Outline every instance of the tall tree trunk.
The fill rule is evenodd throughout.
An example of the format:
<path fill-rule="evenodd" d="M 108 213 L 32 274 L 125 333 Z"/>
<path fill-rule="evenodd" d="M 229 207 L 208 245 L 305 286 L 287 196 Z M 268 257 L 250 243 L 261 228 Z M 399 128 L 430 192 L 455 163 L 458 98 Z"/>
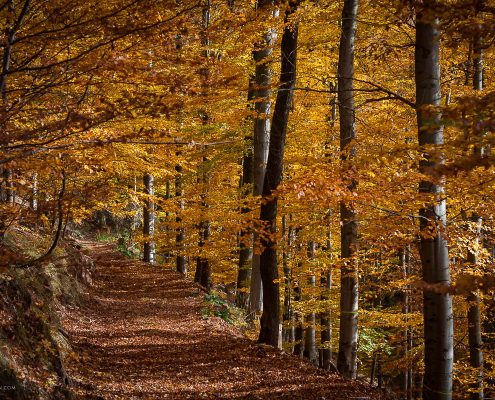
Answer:
<path fill-rule="evenodd" d="M 302 312 L 296 312 L 295 315 L 295 324 L 294 343 L 293 354 L 301 358 L 303 357 L 304 347 L 304 318 Z M 302 294 L 301 285 L 301 279 L 299 276 L 297 283 L 297 285 L 294 289 L 294 300 L 296 304 L 301 301 Z M 299 274 L 302 269 L 302 263 L 299 263 Z"/>
<path fill-rule="evenodd" d="M 316 348 L 316 317 L 314 312 L 311 312 L 306 315 L 305 342 L 304 351 L 303 356 L 309 360 L 314 365 L 318 366 L 319 362 L 318 354 Z M 314 274 L 313 274 L 308 277 L 308 282 L 309 300 L 314 300 L 314 292 L 316 285 L 316 278 Z M 307 253 L 309 261 L 312 262 L 315 257 L 316 244 L 313 240 L 308 243 L 308 249 Z"/>
<path fill-rule="evenodd" d="M 207 164 L 208 158 L 203 157 L 202 169 L 199 173 L 198 182 L 204 186 L 204 187 L 200 189 L 202 191 L 201 198 L 201 214 L 198 232 L 199 237 L 198 244 L 200 254 L 197 258 L 197 263 L 195 275 L 195 281 L 199 283 L 209 292 L 212 286 L 211 275 L 211 265 L 209 259 L 204 253 L 204 248 L 208 241 L 210 236 L 210 223 L 206 215 L 209 207 L 207 199 L 208 172 L 205 170 L 208 168 Z"/>
<path fill-rule="evenodd" d="M 291 267 L 289 264 L 289 260 L 291 256 L 291 250 L 293 242 L 293 235 L 294 229 L 290 224 L 287 229 L 287 217 L 285 214 L 282 218 L 282 233 L 284 244 L 282 251 L 283 251 L 282 258 L 284 277 L 284 284 L 283 329 L 283 342 L 288 345 L 288 351 L 292 353 L 294 341 L 294 316 L 292 302 L 292 272 Z"/>
<path fill-rule="evenodd" d="M 199 226 L 199 239 L 198 243 L 200 255 L 197 258 L 197 263 L 195 277 L 195 281 L 198 282 L 209 292 L 212 286 L 211 275 L 211 267 L 209 259 L 204 254 L 203 248 L 209 240 L 210 232 L 210 223 L 206 216 L 208 206 L 207 199 L 208 171 L 207 158 L 204 154 L 202 164 L 198 173 L 198 182 L 202 183 L 201 194 L 201 216 Z M 205 64 L 201 69 L 203 96 L 207 97 L 209 89 L 209 81 L 210 73 L 209 64 L 210 52 L 208 48 L 210 44 L 209 32 L 209 28 L 211 20 L 211 4 L 210 0 L 206 0 L 202 10 L 202 37 L 201 41 L 204 48 L 203 55 Z M 210 117 L 206 106 L 200 113 L 203 125 L 208 125 L 210 121 Z M 205 155 L 208 147 L 204 146 Z"/>
<path fill-rule="evenodd" d="M 466 297 L 469 305 L 467 317 L 468 317 L 468 338 L 471 368 L 472 366 L 476 372 L 476 380 L 469 397 L 473 400 L 481 400 L 484 398 L 483 379 L 483 357 L 480 308 L 480 300 L 478 291 L 473 291 Z M 481 26 L 478 29 L 473 41 L 473 64 L 474 68 L 473 73 L 473 89 L 479 91 L 483 91 L 483 42 L 481 34 Z M 475 226 L 475 248 L 479 243 L 479 239 L 481 232 L 482 219 L 474 212 L 470 219 Z M 478 256 L 476 250 L 470 250 L 468 254 L 467 260 L 473 267 L 477 265 L 478 261 Z M 478 0 L 476 4 L 476 15 L 484 8 L 484 0 Z M 487 150 L 486 146 L 480 145 L 474 151 L 478 150 L 480 158 L 484 156 Z"/>
<path fill-rule="evenodd" d="M 441 146 L 443 142 L 443 130 L 440 113 L 435 109 L 440 105 L 441 98 L 439 53 L 440 49 L 438 18 L 432 18 L 434 0 L 424 1 L 424 6 L 417 12 L 416 21 L 415 69 L 418 134 L 419 146 Z M 425 360 L 425 369 L 423 385 L 423 399 L 452 400 L 453 335 L 452 295 L 439 293 L 426 289 L 423 293 Z M 442 179 L 435 181 L 433 176 L 430 180 L 420 181 L 419 192 L 431 195 L 432 200 L 420 210 L 420 254 L 424 281 L 428 284 L 439 284 L 450 285 L 450 272 L 447 242 L 444 235 L 446 224 L 446 205 Z M 444 163 L 441 157 L 429 154 L 423 149 L 423 156 L 419 166 L 421 173 L 428 175 L 430 170 Z"/>
<path fill-rule="evenodd" d="M 289 113 L 292 104 L 293 90 L 296 79 L 296 59 L 298 31 L 297 21 L 291 26 L 287 26 L 284 30 L 281 45 L 281 62 L 280 85 L 277 95 L 271 128 L 271 134 L 267 167 L 264 181 L 263 192 L 264 201 L 261 206 L 260 219 L 268 231 L 268 234 L 263 236 L 261 242 L 263 250 L 260 259 L 260 267 L 263 289 L 263 310 L 260 329 L 259 342 L 277 346 L 279 338 L 280 310 L 280 290 L 279 292 L 276 241 L 277 197 L 274 193 L 282 179 L 283 165 L 283 158 Z M 298 7 L 299 1 L 291 1 L 285 15 L 286 24 L 290 17 Z"/>
<path fill-rule="evenodd" d="M 404 332 L 404 357 L 407 362 L 404 369 L 403 376 L 403 390 L 405 399 L 409 399 L 412 394 L 412 371 L 410 359 L 412 347 L 410 339 L 411 335 L 411 328 L 408 326 L 410 310 L 410 292 L 411 288 L 408 284 L 403 293 L 402 313 L 404 314 L 404 321 L 406 326 Z M 410 274 L 410 257 L 409 248 L 407 247 L 399 251 L 399 261 L 402 269 L 403 279 L 407 280 Z"/>
<path fill-rule="evenodd" d="M 239 236 L 239 245 L 240 249 L 239 254 L 239 260 L 237 280 L 236 302 L 237 306 L 242 308 L 247 309 L 249 305 L 249 287 L 251 279 L 251 273 L 253 253 L 252 244 L 252 234 L 250 229 L 242 227 Z M 245 137 L 245 147 L 242 164 L 241 195 L 243 199 L 247 197 L 252 188 L 254 178 L 253 174 L 254 170 L 253 161 L 253 141 L 251 135 Z M 250 80 L 248 95 L 248 101 L 250 108 L 254 96 L 253 89 L 253 82 Z M 241 214 L 246 214 L 251 211 L 246 202 L 241 208 Z"/>
<path fill-rule="evenodd" d="M 175 195 L 178 200 L 178 208 L 175 221 L 177 226 L 176 231 L 176 270 L 182 274 L 186 274 L 186 257 L 184 254 L 185 228 L 181 226 L 182 221 L 182 217 L 181 215 L 185 207 L 184 198 L 184 192 L 182 172 L 183 170 L 181 165 L 176 165 L 175 169 L 177 173 L 175 179 Z"/>
<path fill-rule="evenodd" d="M 154 263 L 155 259 L 155 247 L 153 239 L 154 231 L 154 218 L 155 218 L 153 197 L 154 195 L 154 179 L 152 174 L 145 174 L 143 178 L 145 198 L 143 209 L 143 226 L 144 244 L 143 259 L 145 262 Z"/>
<path fill-rule="evenodd" d="M 341 256 L 344 263 L 341 269 L 341 279 L 339 348 L 337 368 L 345 377 L 355 379 L 357 370 L 358 313 L 358 291 L 357 250 L 358 229 L 355 211 L 352 204 L 340 203 L 341 229 Z M 342 29 L 340 42 L 338 72 L 338 92 L 340 127 L 340 145 L 343 162 L 350 162 L 356 153 L 352 142 L 356 137 L 355 126 L 353 82 L 354 74 L 354 45 L 358 4 L 358 0 L 345 0 L 342 15 Z M 348 189 L 354 191 L 357 183 L 353 180 Z"/>
<path fill-rule="evenodd" d="M 483 381 L 483 360 L 481 324 L 480 307 L 480 300 L 478 290 L 474 290 L 467 295 L 468 309 L 468 338 L 470 359 L 470 363 L 476 372 L 476 377 L 475 384 L 471 386 L 470 398 L 473 400 L 481 400 L 484 398 Z M 476 215 L 472 215 L 472 222 L 475 226 L 476 232 L 475 247 L 478 243 L 481 230 L 481 219 Z M 478 262 L 478 258 L 476 250 L 469 250 L 467 260 L 472 267 L 476 266 Z"/>
<path fill-rule="evenodd" d="M 331 369 L 332 361 L 332 351 L 331 347 L 332 333 L 332 313 L 328 305 L 328 309 L 320 314 L 321 332 L 321 343 L 322 347 L 321 352 L 321 367 L 327 371 Z M 321 295 L 320 297 L 323 302 L 328 301 L 330 297 L 332 285 L 332 269 L 331 268 L 327 271 L 323 271 L 320 279 L 321 291 Z M 329 210 L 328 217 L 328 228 L 326 249 L 329 258 L 332 262 L 331 255 L 332 250 L 331 221 L 332 214 Z"/>
<path fill-rule="evenodd" d="M 270 121 L 269 117 L 271 108 L 270 89 L 272 72 L 269 64 L 275 38 L 275 31 L 270 29 L 264 35 L 262 43 L 258 44 L 253 52 L 253 59 L 256 64 L 255 71 L 254 91 L 253 96 L 255 107 L 253 155 L 253 194 L 260 197 L 263 193 L 263 186 L 266 170 L 266 165 L 268 157 L 270 134 Z M 249 309 L 251 318 L 257 313 L 262 311 L 262 285 L 260 269 L 260 253 L 254 248 L 252 263 L 249 303 Z M 257 8 L 261 18 L 268 18 L 273 12 L 274 0 L 259 0 L 257 3 Z M 255 247 L 258 242 L 258 235 L 255 233 L 253 242 Z"/>

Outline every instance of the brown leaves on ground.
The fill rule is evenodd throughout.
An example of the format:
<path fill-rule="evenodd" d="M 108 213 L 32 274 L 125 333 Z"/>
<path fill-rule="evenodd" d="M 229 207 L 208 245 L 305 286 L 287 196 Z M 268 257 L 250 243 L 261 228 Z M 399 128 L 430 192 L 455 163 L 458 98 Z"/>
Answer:
<path fill-rule="evenodd" d="M 93 244 L 86 249 L 96 260 L 94 283 L 90 289 L 89 300 L 85 307 L 70 312 L 64 319 L 65 328 L 69 332 L 77 357 L 70 358 L 68 372 L 72 379 L 77 399 L 318 399 L 377 399 L 381 396 L 369 387 L 317 369 L 306 362 L 271 347 L 257 344 L 235 333 L 232 328 L 218 318 L 206 320 L 200 316 L 202 293 L 189 281 L 174 271 L 136 261 L 124 259 L 107 246 Z"/>

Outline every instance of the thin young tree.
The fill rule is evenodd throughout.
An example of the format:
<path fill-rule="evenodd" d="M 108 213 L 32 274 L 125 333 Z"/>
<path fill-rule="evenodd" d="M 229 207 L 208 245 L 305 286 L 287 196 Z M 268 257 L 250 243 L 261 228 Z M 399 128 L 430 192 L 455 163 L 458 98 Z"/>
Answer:
<path fill-rule="evenodd" d="M 143 230 L 144 242 L 143 259 L 145 262 L 154 263 L 155 257 L 155 247 L 153 239 L 154 231 L 154 221 L 155 217 L 153 195 L 154 197 L 154 177 L 150 174 L 145 174 L 143 178 L 144 190 L 145 198 L 143 208 Z"/>

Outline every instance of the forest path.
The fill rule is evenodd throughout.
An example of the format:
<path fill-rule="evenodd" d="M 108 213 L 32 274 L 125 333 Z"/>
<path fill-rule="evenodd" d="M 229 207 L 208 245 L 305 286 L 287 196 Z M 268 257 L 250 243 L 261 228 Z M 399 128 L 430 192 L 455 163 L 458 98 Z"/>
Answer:
<path fill-rule="evenodd" d="M 243 337 L 218 317 L 206 320 L 199 314 L 203 295 L 194 284 L 173 270 L 124 258 L 111 245 L 83 242 L 83 251 L 95 260 L 95 268 L 87 302 L 84 307 L 68 311 L 64 318 L 64 324 L 78 357 L 71 357 L 67 366 L 68 374 L 73 380 L 75 399 L 329 399 L 371 399 L 379 398 L 376 392 L 364 385 L 348 381 L 336 375 L 319 370 L 304 361 L 273 348 L 259 345 Z"/>

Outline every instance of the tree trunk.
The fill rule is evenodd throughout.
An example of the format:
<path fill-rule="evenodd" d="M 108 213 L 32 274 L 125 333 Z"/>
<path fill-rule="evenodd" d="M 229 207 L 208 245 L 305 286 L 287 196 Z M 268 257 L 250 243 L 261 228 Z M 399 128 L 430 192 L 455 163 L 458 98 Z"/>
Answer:
<path fill-rule="evenodd" d="M 153 200 L 154 192 L 154 179 L 152 174 L 145 174 L 143 178 L 145 198 L 143 209 L 143 226 L 144 244 L 143 259 L 145 262 L 154 263 L 155 259 L 155 246 L 153 241 L 154 229 L 154 204 Z"/>
<path fill-rule="evenodd" d="M 284 285 L 283 330 L 283 342 L 289 345 L 287 350 L 292 353 L 294 340 L 294 319 L 292 303 L 292 272 L 289 263 L 291 249 L 293 242 L 293 230 L 292 226 L 287 227 L 287 218 L 284 214 L 282 218 L 282 234 L 284 243 L 282 259 L 284 275 Z"/>
<path fill-rule="evenodd" d="M 253 98 L 255 106 L 253 162 L 253 194 L 260 197 L 263 193 L 263 186 L 268 156 L 270 133 L 270 121 L 269 117 L 271 108 L 270 93 L 271 78 L 272 72 L 269 63 L 273 48 L 275 37 L 275 31 L 270 29 L 264 35 L 262 43 L 256 47 L 253 53 L 253 59 L 256 63 L 255 72 L 255 77 Z M 254 248 L 252 263 L 250 290 L 249 309 L 252 318 L 257 313 L 262 311 L 262 285 L 260 269 L 260 253 Z M 272 8 L 274 4 L 274 0 L 258 0 L 257 5 L 258 11 L 262 18 L 270 16 L 273 12 Z M 258 242 L 258 236 L 255 233 L 253 241 L 255 247 Z"/>
<path fill-rule="evenodd" d="M 403 374 L 403 391 L 405 399 L 409 399 L 412 392 L 412 371 L 410 357 L 412 348 L 410 339 L 411 335 L 411 329 L 408 325 L 410 311 L 409 307 L 410 301 L 410 294 L 411 286 L 409 284 L 403 293 L 402 313 L 404 314 L 404 321 L 406 325 L 404 332 L 404 357 L 407 363 L 406 363 Z M 403 279 L 407 280 L 410 274 L 410 257 L 409 248 L 407 246 L 399 252 L 399 261 L 402 268 Z"/>
<path fill-rule="evenodd" d="M 417 11 L 416 22 L 415 69 L 417 114 L 419 146 L 439 146 L 443 145 L 443 129 L 440 115 L 436 109 L 425 108 L 425 106 L 439 107 L 441 98 L 439 55 L 440 51 L 438 19 L 432 19 L 432 7 L 436 1 L 426 1 L 423 8 Z M 452 299 L 450 295 L 435 292 L 431 290 L 424 290 L 423 297 L 425 357 L 425 369 L 423 385 L 423 399 L 452 400 L 453 334 Z M 434 182 L 433 176 L 430 180 L 420 181 L 419 192 L 431 195 L 432 201 L 420 210 L 420 254 L 424 281 L 428 284 L 437 284 L 450 285 L 450 272 L 447 242 L 444 236 L 444 230 L 446 226 L 446 203 L 441 179 Z M 419 167 L 421 173 L 428 174 L 429 170 L 443 164 L 441 157 L 429 155 L 425 149 Z"/>
<path fill-rule="evenodd" d="M 340 203 L 341 227 L 341 256 L 344 263 L 341 269 L 341 279 L 339 349 L 337 367 L 340 373 L 348 378 L 355 379 L 357 370 L 358 311 L 358 295 L 357 252 L 357 242 L 358 236 L 356 214 L 352 204 Z M 344 6 L 342 14 L 342 28 L 339 53 L 338 78 L 338 91 L 340 126 L 340 145 L 343 161 L 354 158 L 355 150 L 352 142 L 355 138 L 355 127 L 353 81 L 354 73 L 354 45 L 358 4 L 358 0 L 344 0 Z M 353 180 L 348 189 L 354 191 L 357 183 Z"/>
<path fill-rule="evenodd" d="M 331 369 L 332 361 L 332 351 L 331 347 L 332 333 L 332 318 L 331 311 L 328 307 L 328 310 L 321 313 L 320 317 L 321 327 L 321 343 L 322 347 L 321 352 L 321 367 L 325 370 L 329 371 Z M 323 271 L 320 278 L 321 290 L 321 300 L 325 302 L 330 299 L 332 284 L 332 269 L 331 268 L 327 271 Z M 331 260 L 332 245 L 331 240 L 331 211 L 329 211 L 328 231 L 326 249 L 329 259 Z"/>
<path fill-rule="evenodd" d="M 304 347 L 304 326 L 303 328 L 304 321 L 302 313 L 298 312 L 295 315 L 295 326 L 294 343 L 293 354 L 301 358 L 303 357 Z M 294 300 L 296 303 L 301 301 L 301 280 L 299 277 L 297 285 L 294 289 Z M 301 270 L 302 266 L 300 263 L 299 267 L 299 271 Z"/>
<path fill-rule="evenodd" d="M 185 207 L 184 198 L 184 193 L 182 171 L 182 166 L 176 165 L 175 169 L 177 173 L 175 180 L 175 195 L 178 200 L 178 210 L 176 216 L 176 226 L 177 224 L 176 233 L 176 268 L 178 272 L 185 275 L 187 271 L 186 268 L 186 258 L 183 253 L 184 249 L 185 233 L 185 229 L 181 226 L 182 220 L 181 215 Z"/>
<path fill-rule="evenodd" d="M 467 297 L 468 306 L 469 306 L 467 315 L 468 321 L 468 338 L 471 368 L 472 366 L 475 370 L 477 375 L 476 376 L 475 384 L 471 386 L 470 398 L 473 400 L 481 400 L 484 398 L 483 381 L 483 360 L 481 324 L 480 309 L 480 300 L 478 290 L 473 290 Z M 481 219 L 476 215 L 472 215 L 472 222 L 476 227 L 476 234 L 475 245 L 477 245 L 479 241 L 479 237 L 481 230 Z M 468 252 L 467 262 L 473 267 L 477 265 L 478 259 L 475 249 Z"/>
<path fill-rule="evenodd" d="M 198 235 L 199 235 L 198 245 L 200 254 L 197 258 L 197 264 L 195 276 L 195 281 L 200 283 L 208 292 L 211 290 L 212 283 L 211 278 L 211 266 L 208 257 L 205 256 L 203 248 L 209 240 L 210 232 L 210 223 L 206 215 L 208 207 L 207 198 L 208 172 L 207 158 L 204 154 L 202 164 L 198 173 L 198 183 L 202 184 L 201 193 L 201 212 Z M 211 4 L 210 0 L 206 0 L 202 10 L 202 37 L 201 42 L 204 47 L 203 55 L 205 64 L 201 69 L 202 80 L 203 96 L 208 96 L 209 86 L 209 78 L 210 74 L 209 65 L 210 52 L 208 47 L 210 43 L 209 34 L 209 30 L 211 15 Z M 210 118 L 207 108 L 200 111 L 203 126 L 210 122 Z M 205 146 L 203 151 L 207 152 L 207 146 Z"/>
<path fill-rule="evenodd" d="M 252 244 L 252 234 L 250 229 L 242 227 L 239 236 L 239 260 L 237 280 L 236 302 L 237 306 L 246 309 L 249 307 L 249 287 L 251 280 L 251 273 L 253 253 Z M 245 148 L 242 163 L 241 194 L 243 198 L 247 197 L 252 189 L 254 168 L 253 161 L 253 141 L 250 135 L 245 138 Z M 251 80 L 248 95 L 248 99 L 249 105 L 253 98 L 253 85 Z M 246 202 L 241 208 L 241 214 L 246 214 L 251 211 Z"/>
<path fill-rule="evenodd" d="M 316 348 L 316 318 L 314 312 L 310 312 L 310 313 L 306 315 L 305 342 L 304 351 L 303 356 L 309 360 L 312 364 L 318 366 L 318 360 L 319 362 L 318 354 Z M 314 273 L 308 277 L 309 295 L 309 299 L 313 300 L 314 296 L 314 292 L 316 285 L 316 279 Z M 316 242 L 312 241 L 308 243 L 308 258 L 311 262 L 315 257 Z"/>
<path fill-rule="evenodd" d="M 298 29 L 297 20 L 293 26 L 287 26 L 284 30 L 281 45 L 281 66 L 280 81 L 271 128 L 271 134 L 268 159 L 263 189 L 263 196 L 265 200 L 261 206 L 260 219 L 268 233 L 261 241 L 263 251 L 260 258 L 260 267 L 263 289 L 263 311 L 260 326 L 259 342 L 278 347 L 280 316 L 280 294 L 278 280 L 278 273 L 276 241 L 277 196 L 273 193 L 281 182 L 283 169 L 283 158 L 289 113 L 291 108 L 293 93 L 296 77 L 296 60 Z M 296 11 L 299 2 L 290 2 L 285 17 L 285 23 L 289 21 L 290 16 Z"/>
<path fill-rule="evenodd" d="M 197 258 L 197 263 L 195 277 L 195 281 L 199 283 L 209 292 L 212 286 L 211 275 L 211 267 L 210 262 L 203 249 L 210 237 L 210 223 L 206 215 L 208 207 L 207 199 L 208 172 L 205 170 L 208 168 L 207 163 L 208 159 L 204 156 L 202 165 L 203 171 L 199 172 L 198 182 L 202 184 L 204 187 L 200 189 L 202 191 L 201 198 L 201 213 L 198 233 L 199 237 L 198 244 L 200 254 Z"/>
<path fill-rule="evenodd" d="M 469 397 L 473 400 L 481 400 L 484 398 L 483 379 L 483 357 L 480 308 L 480 300 L 478 291 L 473 291 L 466 297 L 469 305 L 468 312 L 468 338 L 470 358 L 470 365 L 476 370 L 476 379 L 475 384 L 471 387 L 472 391 Z M 483 41 L 479 30 L 475 35 L 473 42 L 473 64 L 474 68 L 473 75 L 473 89 L 479 91 L 483 91 Z M 470 221 L 475 224 L 476 232 L 475 246 L 479 244 L 479 239 L 481 232 L 482 219 L 477 215 L 473 214 Z M 477 265 L 478 259 L 476 251 L 469 251 L 467 260 L 473 267 Z M 484 4 L 484 0 L 478 0 L 476 4 L 476 14 L 483 10 Z M 479 145 L 479 156 L 484 157 L 488 151 L 485 146 Z"/>

